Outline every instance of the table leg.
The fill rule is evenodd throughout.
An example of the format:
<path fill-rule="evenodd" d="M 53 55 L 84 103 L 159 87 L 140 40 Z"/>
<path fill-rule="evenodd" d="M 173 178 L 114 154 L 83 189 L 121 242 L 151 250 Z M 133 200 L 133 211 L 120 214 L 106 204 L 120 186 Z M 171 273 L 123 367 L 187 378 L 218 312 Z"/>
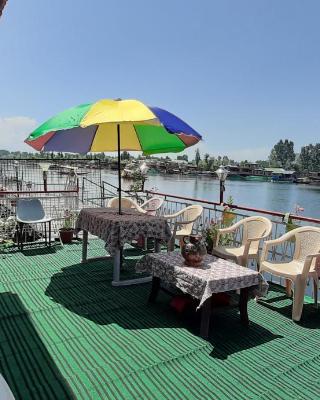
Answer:
<path fill-rule="evenodd" d="M 122 253 L 121 249 L 117 249 L 115 254 L 114 257 L 113 274 L 113 282 L 119 282 L 120 280 L 120 273 L 121 261 Z"/>
<path fill-rule="evenodd" d="M 152 286 L 150 295 L 148 301 L 150 303 L 154 303 L 156 300 L 158 293 L 160 289 L 160 278 L 153 276 L 152 281 Z"/>
<path fill-rule="evenodd" d="M 248 316 L 247 305 L 249 297 L 249 289 L 247 286 L 246 288 L 242 288 L 240 291 L 240 295 L 239 306 L 241 323 L 245 326 L 249 326 L 249 320 Z"/>
<path fill-rule="evenodd" d="M 200 336 L 205 339 L 207 339 L 209 334 L 210 321 L 211 317 L 212 303 L 212 297 L 211 297 L 205 301 L 201 308 L 201 319 L 200 332 Z"/>
<path fill-rule="evenodd" d="M 155 239 L 155 252 L 157 253 L 161 252 L 161 241 L 159 239 Z"/>
<path fill-rule="evenodd" d="M 83 229 L 83 233 L 82 250 L 82 263 L 86 262 L 87 258 L 87 254 L 88 238 L 88 231 L 84 230 Z"/>

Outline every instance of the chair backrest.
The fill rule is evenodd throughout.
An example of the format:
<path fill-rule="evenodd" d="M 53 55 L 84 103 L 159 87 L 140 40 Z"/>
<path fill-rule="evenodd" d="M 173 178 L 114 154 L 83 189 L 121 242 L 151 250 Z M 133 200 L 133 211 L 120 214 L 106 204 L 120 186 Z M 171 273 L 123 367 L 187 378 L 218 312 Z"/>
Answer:
<path fill-rule="evenodd" d="M 190 221 L 190 223 L 182 226 L 181 229 L 186 230 L 186 234 L 191 234 L 192 232 L 193 227 L 194 223 L 201 215 L 203 211 L 203 207 L 199 205 L 193 205 L 185 208 L 180 216 L 180 221 Z"/>
<path fill-rule="evenodd" d="M 240 221 L 243 225 L 243 233 L 242 244 L 245 245 L 248 239 L 268 237 L 271 233 L 272 229 L 272 222 L 268 218 L 260 216 L 254 216 L 248 217 Z M 259 251 L 259 241 L 252 242 L 250 247 L 251 251 L 254 250 Z"/>
<path fill-rule="evenodd" d="M 159 197 L 152 197 L 152 198 L 144 202 L 140 207 L 144 210 L 145 210 L 148 215 L 156 215 L 157 211 L 158 210 L 160 209 L 164 201 L 164 199 Z"/>
<path fill-rule="evenodd" d="M 311 226 L 307 226 L 303 227 L 297 228 L 291 231 L 295 238 L 295 249 L 294 254 L 292 258 L 303 263 L 308 255 L 319 253 L 320 255 L 320 228 Z M 313 268 L 315 264 L 315 258 L 311 264 L 311 268 Z"/>
<path fill-rule="evenodd" d="M 124 208 L 136 208 L 136 204 L 132 199 L 124 197 L 121 197 L 121 207 Z M 109 208 L 119 208 L 119 197 L 116 197 L 109 200 L 107 206 Z"/>
<path fill-rule="evenodd" d="M 19 219 L 25 221 L 31 221 L 29 222 L 40 220 L 44 218 L 45 217 L 45 213 L 42 204 L 39 199 L 31 198 L 33 199 L 18 199 L 17 201 L 16 212 L 17 219 Z"/>

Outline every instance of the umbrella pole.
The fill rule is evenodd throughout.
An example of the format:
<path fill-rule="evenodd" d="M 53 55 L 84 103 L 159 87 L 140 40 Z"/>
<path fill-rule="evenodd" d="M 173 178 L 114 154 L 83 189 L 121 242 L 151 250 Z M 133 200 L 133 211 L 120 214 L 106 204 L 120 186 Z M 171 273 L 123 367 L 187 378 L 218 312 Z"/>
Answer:
<path fill-rule="evenodd" d="M 118 151 L 118 181 L 119 199 L 119 216 L 122 212 L 121 211 L 121 190 L 122 192 L 121 185 L 121 162 L 120 151 L 121 147 L 120 138 L 120 124 L 117 124 L 117 133 Z"/>

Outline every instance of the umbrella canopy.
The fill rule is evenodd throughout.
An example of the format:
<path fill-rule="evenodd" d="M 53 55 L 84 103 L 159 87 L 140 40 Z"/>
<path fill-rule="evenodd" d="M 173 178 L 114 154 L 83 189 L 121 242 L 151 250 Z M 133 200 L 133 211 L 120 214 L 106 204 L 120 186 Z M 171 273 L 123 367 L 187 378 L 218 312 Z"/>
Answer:
<path fill-rule="evenodd" d="M 110 100 L 104 99 L 94 103 L 80 105 L 62 112 L 45 122 L 29 135 L 25 142 L 38 151 L 51 151 L 80 153 L 95 152 L 107 152 L 119 150 L 118 129 L 120 130 L 120 151 L 141 151 L 146 155 L 159 153 L 180 152 L 201 140 L 201 135 L 179 118 L 165 110 L 157 107 L 150 107 L 137 100 Z"/>
<path fill-rule="evenodd" d="M 120 162 L 120 151 L 141 151 L 147 155 L 159 153 L 180 152 L 201 140 L 201 135 L 179 118 L 165 110 L 157 107 L 150 107 L 137 100 L 114 100 L 104 99 L 93 103 L 80 105 L 62 112 L 45 122 L 29 135 L 25 142 L 38 151 L 50 151 L 80 153 L 118 151 L 118 159 L 119 213 L 121 215 L 121 185 Z"/>

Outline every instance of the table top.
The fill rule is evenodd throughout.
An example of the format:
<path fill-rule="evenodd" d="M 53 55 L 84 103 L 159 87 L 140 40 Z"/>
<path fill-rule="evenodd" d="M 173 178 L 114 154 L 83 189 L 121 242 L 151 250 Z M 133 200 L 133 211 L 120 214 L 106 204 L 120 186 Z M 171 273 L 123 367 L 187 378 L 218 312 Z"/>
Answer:
<path fill-rule="evenodd" d="M 239 289 L 247 287 L 256 287 L 255 295 L 264 296 L 267 290 L 268 285 L 262 276 L 258 272 L 239 265 L 231 261 L 222 259 L 211 255 L 205 256 L 201 267 L 191 267 L 186 265 L 183 258 L 179 252 L 172 252 L 168 253 L 164 253 L 148 254 L 136 264 L 136 272 L 148 272 L 170 284 L 172 284 L 187 293 L 200 300 L 200 307 L 205 300 L 215 293 L 225 292 Z"/>
<path fill-rule="evenodd" d="M 133 240 L 137 239 L 141 236 L 154 238 L 166 242 L 170 241 L 171 235 L 171 231 L 166 219 L 162 217 L 143 214 L 136 210 L 132 209 L 123 208 L 121 214 L 118 213 L 118 209 L 108 208 L 85 208 L 81 210 L 76 222 L 76 230 L 85 230 L 100 238 L 106 242 L 106 247 L 110 254 L 114 255 L 116 251 L 126 243 L 129 243 Z"/>

